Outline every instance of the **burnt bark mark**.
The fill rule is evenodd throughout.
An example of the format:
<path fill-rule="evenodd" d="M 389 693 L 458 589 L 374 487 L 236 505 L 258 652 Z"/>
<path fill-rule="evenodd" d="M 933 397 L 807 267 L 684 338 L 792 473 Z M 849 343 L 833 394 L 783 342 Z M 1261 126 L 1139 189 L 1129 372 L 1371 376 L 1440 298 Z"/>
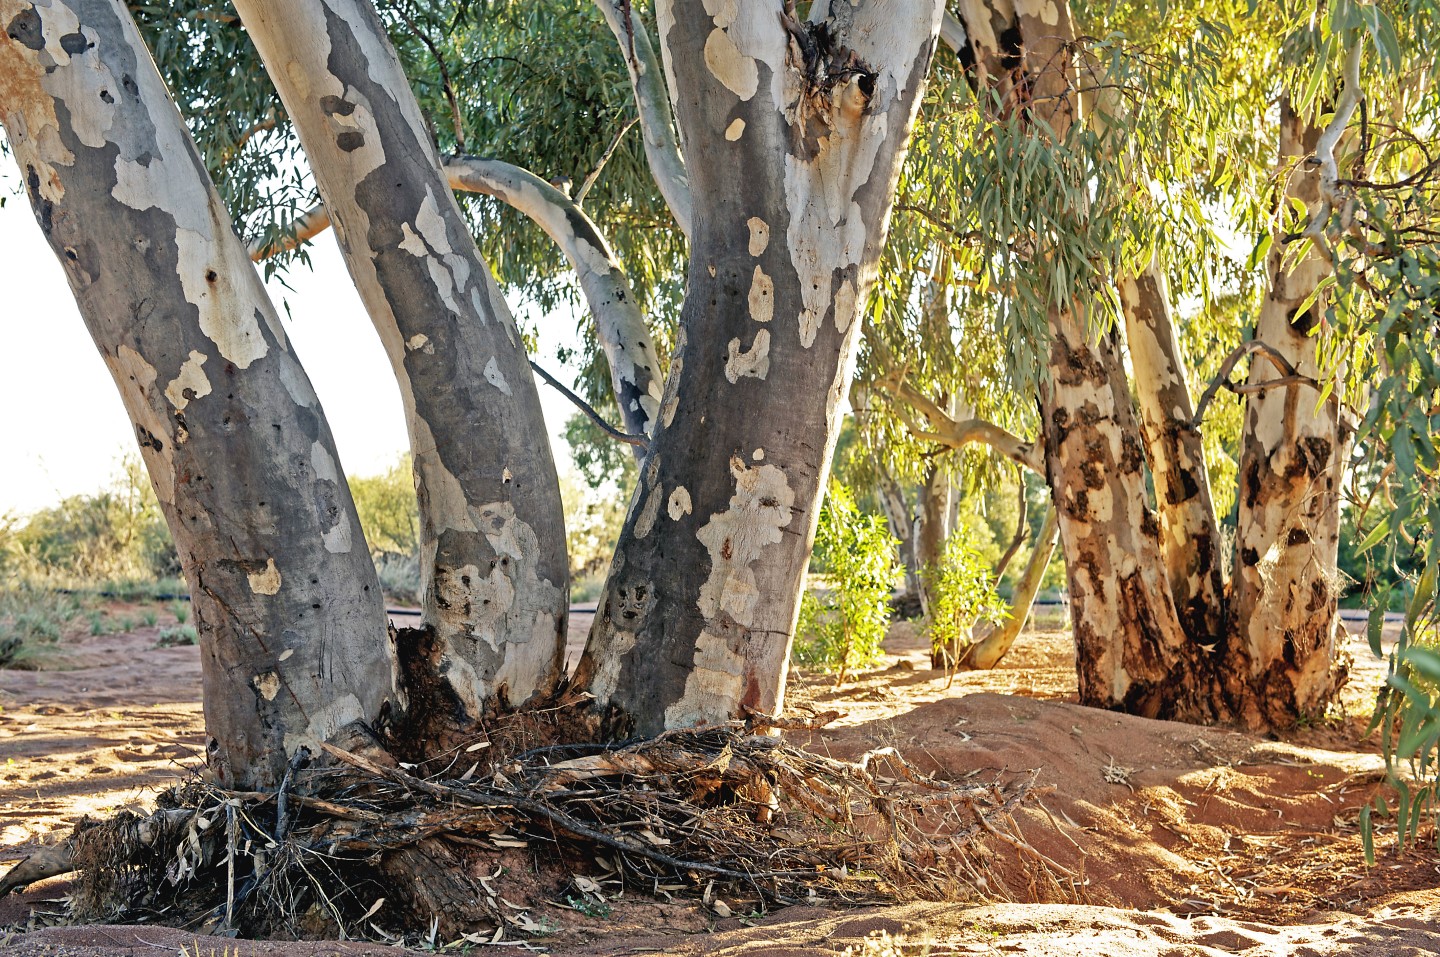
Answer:
<path fill-rule="evenodd" d="M 9 38 L 36 52 L 43 50 L 45 45 L 42 20 L 35 8 L 31 7 L 18 13 L 6 27 Z"/>
<path fill-rule="evenodd" d="M 396 745 L 395 753 L 404 760 L 413 761 L 448 752 L 455 746 L 455 738 L 469 728 L 470 717 L 446 676 L 448 671 L 444 650 L 431 627 L 395 629 L 392 624 L 389 629 L 390 639 L 395 649 L 408 702 L 405 714 L 397 717 L 390 740 Z"/>
<path fill-rule="evenodd" d="M 1286 471 L 1286 477 L 1292 479 L 1299 478 L 1314 479 L 1328 472 L 1331 465 L 1333 446 L 1330 440 L 1319 436 L 1305 436 L 1295 444 L 1296 456 Z"/>

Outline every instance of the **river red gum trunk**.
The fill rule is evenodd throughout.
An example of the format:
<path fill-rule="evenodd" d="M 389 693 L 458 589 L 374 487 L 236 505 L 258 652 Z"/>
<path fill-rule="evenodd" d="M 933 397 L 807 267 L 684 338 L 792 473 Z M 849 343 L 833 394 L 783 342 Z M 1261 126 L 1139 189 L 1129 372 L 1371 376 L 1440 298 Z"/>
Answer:
<path fill-rule="evenodd" d="M 64 268 L 82 316 L 116 381 L 191 587 L 201 655 L 209 769 L 221 785 L 245 790 L 278 786 L 293 753 L 317 745 L 354 721 L 377 726 L 402 705 L 380 591 L 323 411 L 123 3 L 113 0 L 36 3 L 0 0 L 0 114 L 42 230 Z"/>
<path fill-rule="evenodd" d="M 1339 576 L 1337 565 L 1341 483 L 1349 445 L 1333 397 L 1322 404 L 1313 386 L 1293 385 L 1247 395 L 1241 451 L 1237 553 L 1232 584 L 1229 686 L 1237 715 L 1250 726 L 1285 727 L 1322 712 L 1346 679 L 1346 667 L 1337 656 Z M 1325 381 L 1317 356 L 1323 297 L 1301 313 L 1300 307 L 1330 270 L 1327 263 L 1313 250 L 1287 270 L 1283 243 L 1277 241 L 1268 261 L 1270 284 L 1257 322 L 1256 338 L 1278 351 L 1299 374 Z M 1286 194 L 1314 209 L 1319 203 L 1318 174 L 1303 163 L 1313 153 L 1320 133 L 1281 101 L 1280 164 L 1288 173 Z M 1258 383 L 1281 375 L 1271 364 L 1253 359 L 1249 382 Z"/>

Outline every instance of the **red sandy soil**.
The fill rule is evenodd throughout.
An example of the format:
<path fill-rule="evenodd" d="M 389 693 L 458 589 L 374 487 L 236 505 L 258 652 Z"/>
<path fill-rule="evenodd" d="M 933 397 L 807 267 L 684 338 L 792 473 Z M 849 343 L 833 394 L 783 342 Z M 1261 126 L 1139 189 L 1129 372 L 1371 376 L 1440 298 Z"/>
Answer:
<path fill-rule="evenodd" d="M 1396 854 L 1382 833 L 1378 865 L 1365 866 L 1357 828 L 1358 809 L 1374 794 L 1384 768 L 1373 741 L 1360 740 L 1385 665 L 1352 641 L 1356 667 L 1343 715 L 1278 740 L 1094 711 L 1075 705 L 1071 645 L 1062 633 L 1028 631 L 1010 657 L 995 671 L 948 678 L 932 670 L 912 629 L 903 623 L 893 630 L 882 667 L 838 688 L 823 675 L 792 674 L 792 704 L 845 714 L 822 732 L 792 734 L 797 743 L 843 758 L 893 744 L 921 769 L 947 779 L 1014 777 L 1034 769 L 1048 794 L 1016 817 L 1017 829 L 1047 866 L 1015 866 L 995 857 L 987 906 L 923 903 L 845 910 L 795 906 L 763 916 L 721 918 L 697 901 L 614 900 L 610 916 L 583 915 L 557 902 L 532 914 L 557 930 L 531 943 L 554 952 L 581 955 L 836 955 L 1005 954 L 1188 957 L 1192 955 L 1395 955 L 1440 953 L 1440 860 L 1432 845 Z M 144 805 L 155 792 L 196 769 L 203 746 L 198 653 L 194 647 L 155 649 L 156 628 L 127 635 L 69 640 L 65 671 L 0 673 L 0 866 L 62 838 L 79 817 Z M 326 942 L 251 942 L 201 937 L 164 927 L 44 927 L 63 911 L 64 881 L 55 879 L 0 904 L 0 951 L 20 956 L 112 957 L 182 953 L 196 957 L 307 957 L 406 953 L 388 945 Z M 572 653 L 578 651 L 589 615 L 572 621 Z"/>

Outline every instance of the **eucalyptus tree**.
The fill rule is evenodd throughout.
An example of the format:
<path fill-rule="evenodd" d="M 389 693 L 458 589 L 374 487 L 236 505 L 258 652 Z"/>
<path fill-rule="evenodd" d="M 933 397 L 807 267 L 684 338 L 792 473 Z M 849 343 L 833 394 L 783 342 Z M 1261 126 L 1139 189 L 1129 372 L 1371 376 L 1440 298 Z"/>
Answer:
<path fill-rule="evenodd" d="M 576 264 L 607 273 L 604 242 L 572 241 L 588 227 L 563 195 L 519 171 L 441 156 L 376 9 L 356 0 L 236 4 L 280 95 L 228 137 L 242 147 L 283 124 L 299 137 L 364 303 L 390 355 L 406 403 L 421 503 L 427 630 L 397 655 L 324 419 L 204 168 L 126 9 L 118 0 L 6 0 L 0 7 L 4 124 L 38 216 L 129 406 L 199 604 L 213 770 L 235 787 L 275 786 L 295 753 L 352 725 L 424 728 L 421 755 L 450 727 L 477 719 L 484 709 L 553 693 L 559 684 L 567 582 L 556 482 L 521 336 L 449 188 L 457 175 L 568 236 Z M 873 283 L 900 166 L 940 26 L 940 3 L 833 2 L 812 4 L 804 17 L 780 4 L 751 0 L 723 5 L 683 2 L 659 6 L 656 51 L 627 3 L 605 9 L 635 91 L 649 164 L 689 249 L 684 300 L 665 389 L 619 396 L 622 411 L 642 412 L 648 451 L 590 642 L 573 682 L 593 695 L 595 715 L 612 734 L 706 723 L 779 708 L 799 593 L 864 306 Z M 597 316 L 616 307 L 614 282 L 582 285 Z M 240 30 L 226 7 L 197 8 L 206 29 Z M 454 85 L 438 93 L 453 109 L 457 142 L 466 134 Z M 151 35 L 176 24 L 144 7 Z M 161 54 L 182 59 L 196 49 L 174 41 Z"/>
<path fill-rule="evenodd" d="M 949 371 L 939 358 L 901 378 L 883 351 L 872 378 L 916 422 L 910 431 L 946 448 L 986 442 L 1017 461 L 1018 435 L 1037 434 L 1057 506 L 1070 583 L 1082 701 L 1157 716 L 1283 726 L 1323 710 L 1345 676 L 1336 648 L 1338 581 L 1335 545 L 1354 412 L 1367 401 L 1337 328 L 1364 305 L 1330 299 L 1336 237 L 1354 229 L 1353 209 L 1381 194 L 1365 177 L 1338 175 L 1376 155 L 1357 103 L 1390 117 L 1407 100 L 1390 134 L 1411 144 L 1408 175 L 1424 179 L 1434 100 L 1430 3 L 1077 5 L 1078 28 L 1067 4 L 964 2 L 944 35 L 960 54 L 953 68 L 967 82 L 936 105 L 964 102 L 949 124 L 923 122 L 910 167 L 929 161 L 898 201 L 897 239 L 914 231 L 924 240 L 903 268 L 958 261 L 945 284 L 956 301 L 987 309 L 1006 355 L 1004 374 L 988 378 L 1037 397 L 1038 421 L 1003 405 L 994 424 L 963 420 L 935 400 L 977 366 L 966 353 Z M 1178 325 L 1168 285 L 1217 306 L 1228 298 L 1216 279 L 1235 288 L 1262 285 L 1267 291 L 1247 330 L 1210 326 L 1212 338 L 1237 346 L 1206 369 L 1217 374 L 1202 398 L 1183 346 L 1195 336 Z M 1238 489 L 1214 487 L 1206 459 L 1219 451 L 1200 429 L 1221 387 L 1246 396 L 1238 452 Z M 1258 276 L 1224 265 L 1215 237 L 1222 229 L 1256 236 Z M 1239 541 L 1228 583 L 1214 499 L 1236 501 Z M 1246 382 L 1229 381 L 1238 361 L 1255 356 Z M 951 61 L 941 58 L 930 97 L 936 99 Z M 1397 94 L 1366 75 L 1407 81 Z"/>

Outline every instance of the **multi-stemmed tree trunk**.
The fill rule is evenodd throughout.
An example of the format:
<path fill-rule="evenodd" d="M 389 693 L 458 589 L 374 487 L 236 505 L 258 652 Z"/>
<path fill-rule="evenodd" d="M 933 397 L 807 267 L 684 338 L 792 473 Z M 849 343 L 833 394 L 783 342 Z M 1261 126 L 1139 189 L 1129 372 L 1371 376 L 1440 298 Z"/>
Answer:
<path fill-rule="evenodd" d="M 1282 727 L 1325 708 L 1344 673 L 1335 667 L 1336 551 L 1344 444 L 1334 400 L 1321 407 L 1311 383 L 1318 377 L 1312 315 L 1294 315 L 1329 266 L 1315 254 L 1288 274 L 1277 251 L 1270 260 L 1270 288 L 1256 334 L 1273 348 L 1296 379 L 1281 391 L 1265 388 L 1266 369 L 1254 368 L 1243 438 L 1237 573 L 1227 596 L 1222 590 L 1219 537 L 1183 362 L 1161 273 L 1155 268 L 1117 281 L 1134 378 L 1122 366 L 1119 328 L 1095 335 L 1073 303 L 1052 304 L 1047 374 L 1039 393 L 1048 475 L 1057 506 L 1070 584 L 1081 701 L 1155 716 Z M 949 31 L 973 63 L 975 82 L 997 94 L 1000 108 L 1033 124 L 1034 135 L 1058 144 L 1083 116 L 1073 65 L 1075 33 L 1064 1 L 1018 4 L 964 0 L 961 19 Z M 1287 111 L 1282 120 L 1282 167 L 1313 151 L 1316 136 L 1302 146 L 1300 123 Z M 1318 206 L 1315 186 L 1292 180 L 1288 193 Z M 1147 470 L 1158 500 L 1152 505 Z"/>
<path fill-rule="evenodd" d="M 221 784 L 242 789 L 274 787 L 281 780 L 291 754 L 324 741 L 355 721 L 377 726 L 403 706 L 383 613 L 383 601 L 324 414 L 137 31 L 120 0 L 2 0 L 0 9 L 0 114 L 42 230 L 64 268 L 82 315 L 120 390 L 191 587 L 202 657 L 209 768 Z"/>
<path fill-rule="evenodd" d="M 1080 697 L 1083 702 L 1153 716 L 1205 719 L 1213 716 L 1211 689 L 1189 679 L 1203 653 L 1185 634 L 1169 581 L 1159 542 L 1159 523 L 1147 493 L 1145 449 L 1120 354 L 1118 329 L 1095 336 L 1077 303 L 1055 303 L 1050 306 L 1048 364 L 1039 394 L 1047 473 L 1059 516 L 1060 534 L 1068 575 Z M 1002 105 L 1034 125 L 1034 136 L 1061 143 L 1081 117 L 1072 61 L 1074 34 L 1067 2 L 1003 6 L 974 0 L 963 5 L 963 24 L 978 83 L 997 91 Z"/>
<path fill-rule="evenodd" d="M 296 752 L 356 724 L 463 722 L 506 693 L 515 703 L 556 683 L 567 584 L 557 490 L 520 338 L 458 213 L 423 123 L 372 7 L 352 0 L 239 4 L 306 147 L 353 276 L 392 359 L 407 404 L 425 524 L 429 645 L 424 687 L 402 687 L 378 589 L 320 408 L 126 12 L 119 0 L 6 0 L 0 67 L 6 126 L 31 183 L 32 200 L 123 389 L 197 595 L 214 766 L 224 782 L 243 787 L 275 786 Z M 627 420 L 656 431 L 581 678 L 620 728 L 651 730 L 778 708 L 798 596 L 863 306 L 883 243 L 892 194 L 938 30 L 940 4 L 814 3 L 804 23 L 759 0 L 731 13 L 689 3 L 660 9 L 669 91 L 692 162 L 665 164 L 672 206 L 695 243 L 680 343 L 664 396 L 655 396 L 652 342 L 638 342 Z M 458 159 L 492 192 L 550 222 L 597 275 L 609 268 L 603 239 L 582 236 L 583 217 L 523 177 Z M 614 273 L 586 286 L 593 304 L 626 287 Z M 639 331 L 633 315 L 608 327 Z"/>
<path fill-rule="evenodd" d="M 725 720 L 747 709 L 770 713 L 779 707 L 801 586 L 848 380 L 861 310 L 872 285 L 903 153 L 936 41 L 940 3 L 816 2 L 803 23 L 790 19 L 779 3 L 747 0 L 722 5 L 679 0 L 658 5 L 658 36 L 688 167 L 692 203 L 691 254 L 678 348 L 651 447 L 615 556 L 591 638 L 577 675 L 618 726 L 649 734 L 667 727 Z"/>

